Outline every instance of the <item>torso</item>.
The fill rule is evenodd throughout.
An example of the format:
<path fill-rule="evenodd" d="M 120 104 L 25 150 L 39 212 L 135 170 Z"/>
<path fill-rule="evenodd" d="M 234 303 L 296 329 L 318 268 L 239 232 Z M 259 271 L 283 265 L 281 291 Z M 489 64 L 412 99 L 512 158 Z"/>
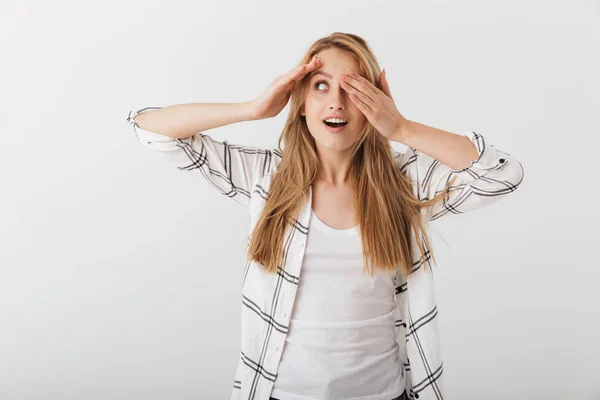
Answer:
<path fill-rule="evenodd" d="M 312 210 L 322 222 L 332 228 L 340 230 L 349 229 L 358 225 L 358 220 L 356 217 L 354 207 L 354 197 L 353 190 L 349 185 L 341 187 L 334 187 L 326 183 L 314 181 L 312 185 Z"/>
<path fill-rule="evenodd" d="M 397 344 L 395 326 L 398 310 L 395 294 L 395 272 L 379 270 L 372 277 L 365 274 L 361 237 L 354 211 L 353 192 L 350 187 L 336 187 L 326 183 L 312 183 L 312 213 L 301 268 L 301 277 L 294 300 L 289 326 L 271 395 L 275 399 L 302 398 L 365 398 L 386 400 L 395 398 L 406 389 L 405 369 L 401 360 L 403 349 Z"/>

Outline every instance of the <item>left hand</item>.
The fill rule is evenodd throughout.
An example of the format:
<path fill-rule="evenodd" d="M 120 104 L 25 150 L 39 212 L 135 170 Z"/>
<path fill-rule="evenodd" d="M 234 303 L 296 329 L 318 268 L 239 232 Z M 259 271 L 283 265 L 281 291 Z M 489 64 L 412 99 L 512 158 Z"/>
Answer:
<path fill-rule="evenodd" d="M 366 117 L 376 130 L 390 140 L 398 141 L 403 129 L 407 123 L 407 119 L 399 112 L 392 97 L 386 77 L 385 71 L 379 74 L 379 81 L 383 91 L 379 89 L 365 78 L 353 72 L 342 78 L 342 88 L 348 92 L 352 101 Z"/>

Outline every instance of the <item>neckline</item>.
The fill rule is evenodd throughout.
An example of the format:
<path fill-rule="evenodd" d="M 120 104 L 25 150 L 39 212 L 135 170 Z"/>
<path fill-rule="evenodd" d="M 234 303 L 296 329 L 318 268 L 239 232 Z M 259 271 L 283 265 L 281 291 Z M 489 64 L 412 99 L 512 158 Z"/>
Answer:
<path fill-rule="evenodd" d="M 311 209 L 311 216 L 313 217 L 313 221 L 318 228 L 323 231 L 329 234 L 336 236 L 351 236 L 360 233 L 360 225 L 357 225 L 351 228 L 345 229 L 336 229 L 329 226 L 319 219 L 315 212 Z"/>

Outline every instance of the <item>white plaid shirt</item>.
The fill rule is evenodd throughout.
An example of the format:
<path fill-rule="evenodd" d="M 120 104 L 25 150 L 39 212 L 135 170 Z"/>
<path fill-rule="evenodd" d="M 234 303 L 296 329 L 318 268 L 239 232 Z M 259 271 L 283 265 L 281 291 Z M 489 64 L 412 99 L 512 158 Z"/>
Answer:
<path fill-rule="evenodd" d="M 246 261 L 242 287 L 241 348 L 230 400 L 268 400 L 276 378 L 280 359 L 288 331 L 295 295 L 298 287 L 303 256 L 309 229 L 312 190 L 310 190 L 297 220 L 285 230 L 283 263 L 275 274 L 266 273 L 256 262 Z M 142 143 L 160 152 L 178 169 L 200 173 L 209 184 L 238 203 L 250 209 L 250 235 L 264 205 L 272 179 L 268 174 L 276 170 L 282 156 L 278 149 L 265 149 L 220 142 L 203 133 L 184 139 L 176 139 L 144 130 L 138 127 L 133 118 L 140 113 L 162 107 L 148 107 L 134 112 L 130 110 L 127 120 Z M 449 199 L 422 210 L 430 222 L 448 214 L 458 214 L 486 206 L 513 192 L 522 183 L 524 171 L 521 163 L 508 153 L 499 150 L 487 142 L 482 135 L 474 132 L 465 132 L 466 136 L 475 144 L 480 157 L 471 166 L 462 170 L 453 170 L 440 162 L 409 146 L 403 154 L 392 150 L 394 160 L 401 169 L 416 185 L 413 190 L 415 196 L 423 201 L 439 193 L 452 176 L 458 177 L 454 185 L 459 187 Z M 425 258 L 421 256 L 416 243 L 416 238 L 412 236 L 413 268 L 407 279 L 398 271 L 394 279 L 397 307 L 394 312 L 396 340 L 401 350 L 400 358 L 406 371 L 406 385 L 409 398 L 423 400 L 444 398 L 442 379 L 443 369 L 437 322 L 437 306 L 435 298 L 432 266 L 429 251 L 420 237 L 427 254 Z M 422 267 L 427 263 L 427 271 Z"/>

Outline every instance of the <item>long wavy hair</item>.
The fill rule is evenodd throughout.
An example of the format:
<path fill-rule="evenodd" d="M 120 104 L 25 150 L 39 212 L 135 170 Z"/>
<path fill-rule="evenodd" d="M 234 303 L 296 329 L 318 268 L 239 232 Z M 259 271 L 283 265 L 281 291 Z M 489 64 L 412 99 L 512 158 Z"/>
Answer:
<path fill-rule="evenodd" d="M 373 277 L 376 268 L 397 271 L 398 265 L 405 276 L 411 273 L 412 265 L 410 233 L 424 239 L 431 257 L 435 261 L 426 229 L 427 223 L 420 210 L 446 197 L 453 182 L 449 182 L 441 193 L 429 200 L 419 200 L 413 195 L 411 182 L 394 162 L 389 141 L 366 120 L 365 128 L 354 145 L 349 175 L 354 194 L 354 209 L 359 222 L 363 250 L 364 268 Z M 259 263 L 270 273 L 275 273 L 282 262 L 285 230 L 288 225 L 297 219 L 318 169 L 318 157 L 314 140 L 300 111 L 308 92 L 310 74 L 307 74 L 292 90 L 288 117 L 278 141 L 278 147 L 283 156 L 273 176 L 266 202 L 253 231 L 247 249 L 248 258 Z M 379 79 L 380 68 L 372 51 L 365 40 L 354 34 L 335 32 L 328 36 L 317 40 L 312 44 L 299 65 L 307 64 L 314 55 L 324 50 L 333 48 L 353 54 L 359 61 L 361 75 L 381 90 Z M 421 240 L 416 240 L 422 256 L 426 256 Z M 283 151 L 281 146 L 282 140 L 285 144 Z"/>

